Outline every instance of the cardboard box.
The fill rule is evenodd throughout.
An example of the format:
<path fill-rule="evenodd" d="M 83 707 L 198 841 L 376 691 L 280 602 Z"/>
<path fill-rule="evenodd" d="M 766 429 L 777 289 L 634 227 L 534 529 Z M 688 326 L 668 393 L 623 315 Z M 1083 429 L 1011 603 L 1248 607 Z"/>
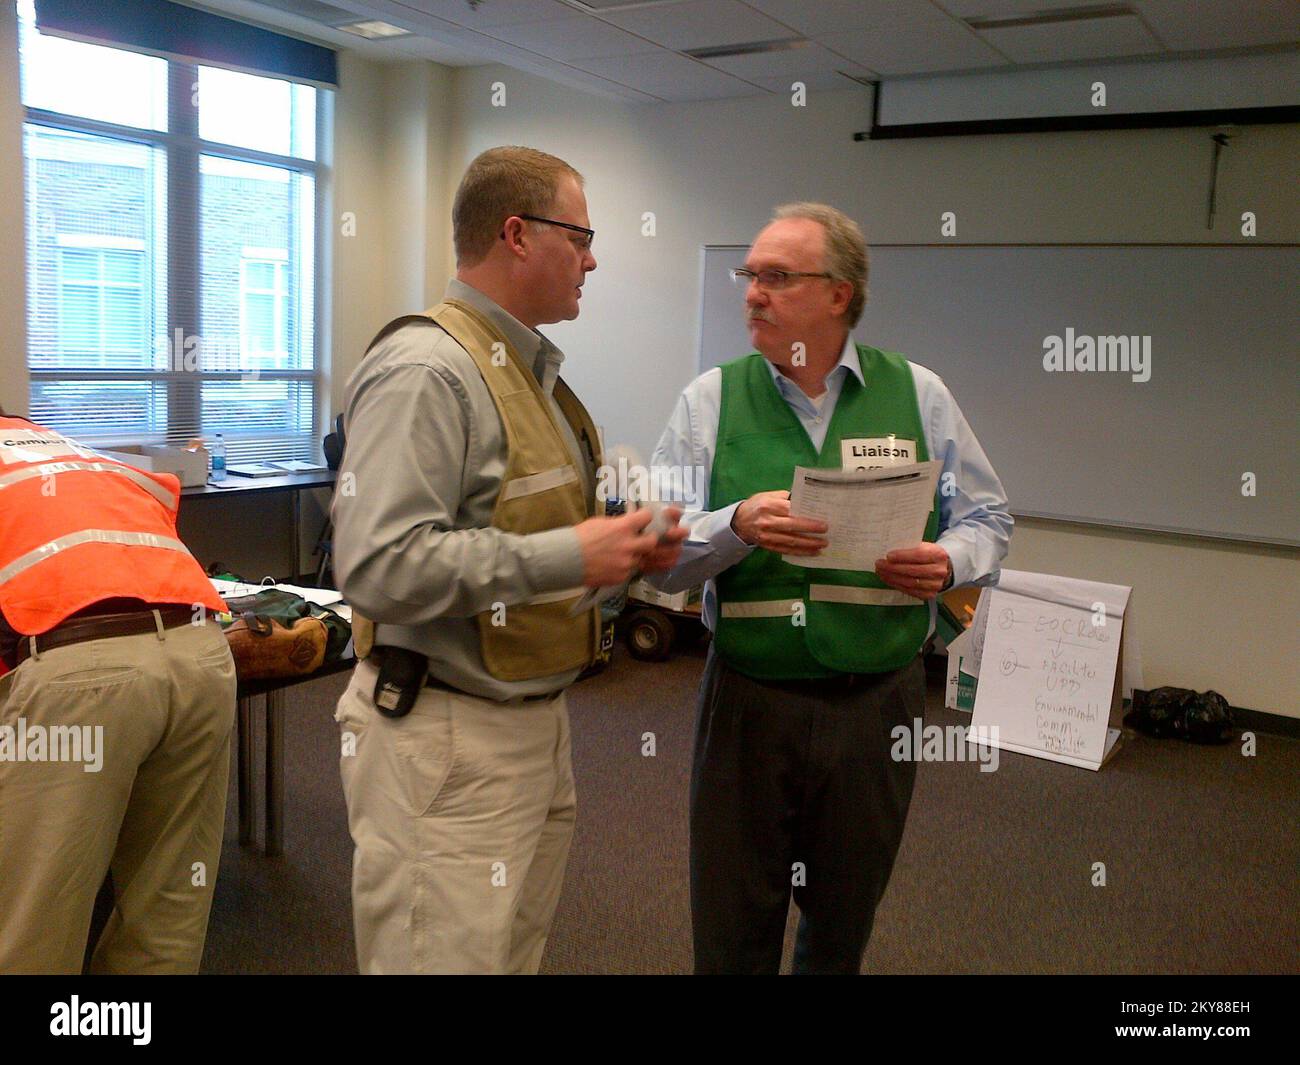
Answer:
<path fill-rule="evenodd" d="M 967 628 L 947 646 L 948 662 L 944 705 L 948 708 L 970 712 L 973 708 L 978 679 L 961 669 L 962 655 L 967 654 L 973 631 Z"/>
<path fill-rule="evenodd" d="M 644 579 L 640 579 L 629 586 L 627 597 L 674 612 L 685 612 L 694 607 L 696 613 L 702 598 L 702 586 L 670 595 L 659 590 Z"/>
<path fill-rule="evenodd" d="M 153 445 L 134 445 L 101 452 L 108 457 L 146 471 L 172 473 L 178 477 L 182 488 L 203 485 L 207 482 L 209 453 L 205 448 L 194 451 L 187 451 L 179 448 Z"/>

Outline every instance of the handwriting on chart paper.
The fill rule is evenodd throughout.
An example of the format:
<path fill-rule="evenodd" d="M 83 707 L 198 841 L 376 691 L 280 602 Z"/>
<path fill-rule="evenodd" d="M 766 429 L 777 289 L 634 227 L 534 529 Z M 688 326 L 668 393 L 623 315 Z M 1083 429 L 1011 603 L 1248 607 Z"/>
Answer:
<path fill-rule="evenodd" d="M 1079 608 L 1038 600 L 999 590 L 990 595 L 989 622 L 985 636 L 984 659 L 978 696 L 1000 711 L 998 720 L 1006 740 L 1065 755 L 1088 756 L 1093 746 L 1104 742 L 1117 660 L 1120 623 Z"/>

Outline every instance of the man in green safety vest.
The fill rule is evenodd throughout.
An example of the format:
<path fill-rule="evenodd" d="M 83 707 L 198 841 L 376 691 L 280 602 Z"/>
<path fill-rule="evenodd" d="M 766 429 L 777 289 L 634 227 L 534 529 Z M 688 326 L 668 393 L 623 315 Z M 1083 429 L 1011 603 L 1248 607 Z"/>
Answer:
<path fill-rule="evenodd" d="M 704 373 L 685 389 L 651 461 L 664 483 L 691 483 L 695 497 L 683 499 L 691 534 L 677 567 L 654 581 L 667 592 L 706 582 L 704 613 L 713 641 L 700 691 L 691 794 L 691 894 L 696 972 L 778 972 L 791 894 L 801 910 L 793 966 L 795 972 L 857 973 L 899 847 L 914 781 L 915 765 L 891 758 L 891 732 L 924 717 L 925 677 L 919 652 L 933 628 L 935 596 L 953 585 L 995 581 L 1013 524 L 1001 484 L 947 388 L 935 374 L 899 355 L 855 343 L 850 335 L 866 303 L 867 247 L 856 223 L 827 205 L 800 203 L 780 207 L 733 276 L 744 289 L 749 329 L 756 352 Z M 817 555 L 826 545 L 824 522 L 790 516 L 790 491 L 795 467 L 847 468 L 913 464 L 941 460 L 939 487 L 919 545 L 891 552 L 868 571 L 800 567 L 782 557 Z M 690 468 L 696 476 L 674 480 L 670 471 Z"/>

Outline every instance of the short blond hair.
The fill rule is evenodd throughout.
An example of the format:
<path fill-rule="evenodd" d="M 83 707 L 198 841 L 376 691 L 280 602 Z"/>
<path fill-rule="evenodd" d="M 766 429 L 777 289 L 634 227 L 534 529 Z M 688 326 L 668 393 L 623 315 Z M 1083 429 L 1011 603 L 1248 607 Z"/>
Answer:
<path fill-rule="evenodd" d="M 811 202 L 796 202 L 779 206 L 773 214 L 773 221 L 789 219 L 806 219 L 819 223 L 825 231 L 824 271 L 835 281 L 850 282 L 853 287 L 853 294 L 844 314 L 851 329 L 858 324 L 866 304 L 869 261 L 867 244 L 859 226 L 849 216 L 829 205 Z"/>
<path fill-rule="evenodd" d="M 582 185 L 584 179 L 572 166 L 552 155 L 529 147 L 503 146 L 485 150 L 470 163 L 458 187 L 453 206 L 453 238 L 458 266 L 475 266 L 485 258 L 500 235 L 502 223 L 512 215 L 529 214 L 547 216 L 554 207 L 560 181 L 566 174 Z"/>

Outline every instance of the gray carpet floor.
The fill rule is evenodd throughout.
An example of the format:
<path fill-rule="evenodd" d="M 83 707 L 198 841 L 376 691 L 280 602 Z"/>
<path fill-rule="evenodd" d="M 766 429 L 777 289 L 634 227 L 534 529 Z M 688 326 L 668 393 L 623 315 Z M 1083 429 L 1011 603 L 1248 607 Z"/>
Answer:
<path fill-rule="evenodd" d="M 997 772 L 981 773 L 975 763 L 921 763 L 904 841 L 864 962 L 864 972 L 882 973 L 1300 973 L 1300 742 L 1260 733 L 1255 757 L 1244 757 L 1239 744 L 1209 748 L 1133 736 L 1098 773 L 1003 752 Z M 691 966 L 687 860 L 687 800 L 695 697 L 704 651 L 692 649 L 661 665 L 636 662 L 619 646 L 612 667 L 570 689 L 570 709 L 580 812 L 563 893 L 543 965 L 544 973 L 687 973 Z M 343 675 L 296 687 L 287 694 L 285 855 L 273 859 L 238 845 L 233 776 L 225 844 L 202 970 L 213 973 L 355 973 L 349 897 L 351 846 L 338 774 L 339 736 L 331 712 L 347 678 Z M 942 678 L 932 671 L 926 723 L 957 724 L 969 717 L 942 708 Z M 642 756 L 643 733 L 655 733 L 656 756 Z M 785 954 L 787 968 L 797 912 L 792 909 Z M 1093 886 L 1096 862 L 1104 863 L 1106 886 Z"/>

